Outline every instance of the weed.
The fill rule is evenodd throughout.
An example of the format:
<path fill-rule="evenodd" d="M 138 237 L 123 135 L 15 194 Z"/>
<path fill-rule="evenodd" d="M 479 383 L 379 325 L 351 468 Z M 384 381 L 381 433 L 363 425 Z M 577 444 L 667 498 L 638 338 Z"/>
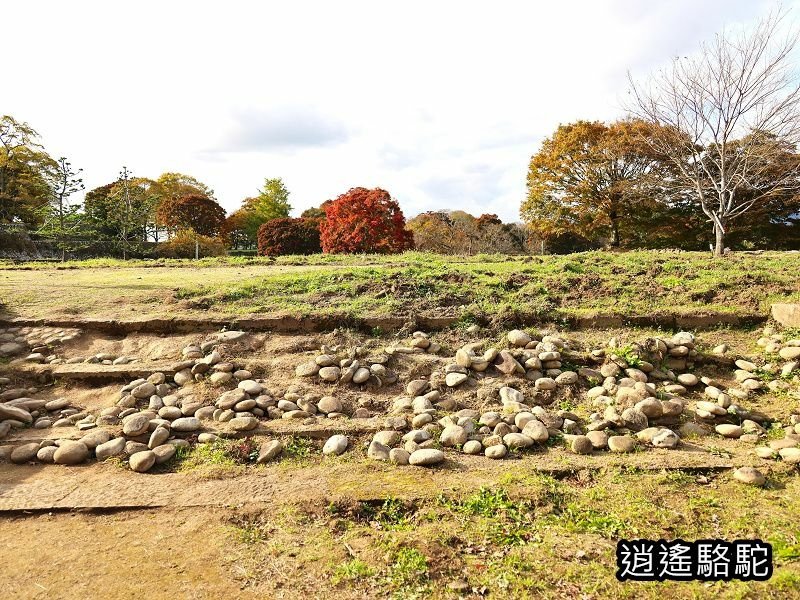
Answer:
<path fill-rule="evenodd" d="M 310 456 L 314 448 L 314 446 L 310 439 L 298 436 L 291 436 L 285 444 L 283 452 L 285 456 L 299 460 L 304 460 Z"/>
<path fill-rule="evenodd" d="M 422 584 L 426 582 L 429 576 L 427 559 L 422 553 L 413 548 L 401 547 L 394 553 L 392 563 L 389 569 L 389 579 L 393 587 L 402 587 Z"/>
<path fill-rule="evenodd" d="M 577 504 L 571 503 L 558 515 L 558 520 L 570 531 L 578 533 L 594 533 L 610 539 L 618 538 L 625 534 L 629 529 L 628 525 L 620 518 L 614 514 L 601 512 L 591 508 L 583 507 Z"/>
<path fill-rule="evenodd" d="M 332 581 L 335 586 L 344 581 L 351 582 L 359 579 L 371 577 L 375 572 L 365 563 L 359 559 L 355 558 L 347 562 L 341 564 L 336 567 L 332 576 Z"/>

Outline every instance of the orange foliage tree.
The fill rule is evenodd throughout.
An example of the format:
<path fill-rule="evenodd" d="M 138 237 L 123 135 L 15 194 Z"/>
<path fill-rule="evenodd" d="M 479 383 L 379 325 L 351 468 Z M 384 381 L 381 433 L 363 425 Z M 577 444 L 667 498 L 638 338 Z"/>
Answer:
<path fill-rule="evenodd" d="M 193 194 L 176 198 L 166 198 L 162 200 L 157 209 L 157 218 L 159 222 L 172 229 L 190 229 L 201 235 L 210 236 L 217 236 L 220 232 L 226 218 L 225 211 L 218 203 L 209 197 L 197 194 Z"/>
<path fill-rule="evenodd" d="M 406 228 L 405 218 L 397 202 L 393 200 L 388 192 L 380 188 L 370 189 L 356 187 L 332 201 L 323 204 L 325 219 L 320 226 L 322 251 L 328 253 L 396 253 L 413 248 L 413 236 Z"/>

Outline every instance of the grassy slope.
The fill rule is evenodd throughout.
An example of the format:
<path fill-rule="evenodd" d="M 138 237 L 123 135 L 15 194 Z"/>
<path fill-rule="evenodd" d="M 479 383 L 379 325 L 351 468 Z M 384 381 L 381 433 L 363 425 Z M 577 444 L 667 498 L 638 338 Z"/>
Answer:
<path fill-rule="evenodd" d="M 771 301 L 800 298 L 800 255 L 787 253 L 739 254 L 717 261 L 702 253 L 631 252 L 627 253 L 590 252 L 565 256 L 527 257 L 486 256 L 454 257 L 417 253 L 389 256 L 339 256 L 281 257 L 277 260 L 238 258 L 205 259 L 200 261 L 139 261 L 93 260 L 55 266 L 51 263 L 0 264 L 0 293 L 10 314 L 32 317 L 72 314 L 121 318 L 168 313 L 230 315 L 289 313 L 298 315 L 319 314 L 369 315 L 494 316 L 518 312 L 551 319 L 600 312 L 616 312 L 629 315 L 688 312 L 702 310 L 740 314 L 764 313 Z"/>

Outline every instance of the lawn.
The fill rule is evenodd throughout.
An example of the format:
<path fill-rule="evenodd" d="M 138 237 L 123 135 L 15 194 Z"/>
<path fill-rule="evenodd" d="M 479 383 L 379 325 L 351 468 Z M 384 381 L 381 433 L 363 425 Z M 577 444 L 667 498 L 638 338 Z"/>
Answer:
<path fill-rule="evenodd" d="M 528 319 L 556 321 L 570 317 L 614 313 L 629 316 L 707 312 L 740 315 L 767 314 L 770 302 L 800 299 L 800 253 L 739 253 L 716 261 L 705 253 L 640 251 L 624 253 L 592 252 L 560 256 L 514 256 L 486 255 L 455 257 L 413 252 L 388 256 L 288 256 L 275 259 L 228 257 L 199 260 L 120 261 L 103 259 L 61 263 L 0 263 L 0 298 L 8 315 L 30 318 L 63 318 L 72 314 L 88 318 L 144 318 L 159 315 L 232 317 L 270 315 L 363 317 L 368 316 L 441 316 L 473 320 L 504 320 L 521 314 Z"/>

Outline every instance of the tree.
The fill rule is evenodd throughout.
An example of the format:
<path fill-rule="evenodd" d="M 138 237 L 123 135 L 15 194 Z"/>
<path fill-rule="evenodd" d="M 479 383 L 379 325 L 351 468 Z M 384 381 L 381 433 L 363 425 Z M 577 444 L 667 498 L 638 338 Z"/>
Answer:
<path fill-rule="evenodd" d="M 74 248 L 76 242 L 69 240 L 80 232 L 83 222 L 82 217 L 79 213 L 80 205 L 70 203 L 69 198 L 75 193 L 84 189 L 83 180 L 77 176 L 82 170 L 74 171 L 71 164 L 64 156 L 56 160 L 56 168 L 50 172 L 49 182 L 50 186 L 50 193 L 49 202 L 42 207 L 42 224 L 38 232 L 55 239 L 57 248 L 61 251 L 61 260 L 66 261 L 66 252 Z"/>
<path fill-rule="evenodd" d="M 139 178 L 134 178 L 129 170 L 123 166 L 119 179 L 112 187 L 107 197 L 109 205 L 106 209 L 106 222 L 115 233 L 115 244 L 122 253 L 123 259 L 127 259 L 130 253 L 140 251 L 145 240 L 148 223 L 158 198 L 150 192 L 149 181 Z"/>
<path fill-rule="evenodd" d="M 320 225 L 322 250 L 327 253 L 396 253 L 413 248 L 413 235 L 405 227 L 405 219 L 398 204 L 387 191 L 377 188 L 371 190 L 361 187 L 356 187 L 336 199 L 324 205 L 326 219 Z"/>
<path fill-rule="evenodd" d="M 258 232 L 261 225 L 273 219 L 289 217 L 291 206 L 288 201 L 289 193 L 283 182 L 280 178 L 267 178 L 258 196 L 246 198 L 239 209 L 234 213 L 235 219 L 224 228 L 229 235 L 236 230 L 236 237 L 242 238 L 245 246 L 251 248 L 256 245 Z M 236 229 L 231 228 L 235 223 Z"/>
<path fill-rule="evenodd" d="M 797 32 L 784 36 L 781 31 L 785 13 L 772 13 L 751 31 L 717 35 L 712 43 L 702 45 L 697 55 L 676 59 L 642 85 L 631 80 L 633 98 L 631 112 L 638 117 L 659 126 L 647 140 L 654 151 L 665 157 L 673 166 L 675 187 L 692 196 L 712 225 L 714 236 L 714 255 L 722 256 L 725 246 L 725 237 L 731 222 L 773 198 L 798 191 L 798 163 L 782 163 L 778 160 L 783 148 L 795 148 L 800 138 L 800 87 L 794 82 L 790 56 L 797 43 Z"/>
<path fill-rule="evenodd" d="M 0 222 L 21 221 L 29 225 L 38 225 L 41 220 L 41 208 L 48 204 L 50 189 L 48 178 L 50 174 L 56 167 L 55 162 L 43 149 L 39 141 L 39 135 L 28 123 L 16 121 L 13 117 L 6 115 L 0 118 Z"/>
<path fill-rule="evenodd" d="M 152 193 L 158 198 L 155 205 L 154 226 L 154 235 L 155 241 L 159 241 L 159 228 L 164 228 L 170 233 L 169 225 L 159 220 L 159 215 L 169 214 L 169 210 L 161 208 L 162 204 L 174 202 L 185 196 L 202 196 L 215 201 L 214 191 L 206 185 L 192 176 L 174 172 L 165 172 L 154 181 L 152 187 Z"/>
<path fill-rule="evenodd" d="M 236 249 L 251 249 L 253 246 L 252 240 L 247 231 L 247 216 L 241 208 L 227 217 L 223 223 L 221 229 L 221 237 L 224 238 L 231 248 Z"/>
<path fill-rule="evenodd" d="M 225 210 L 215 201 L 207 196 L 196 194 L 191 194 L 173 199 L 171 198 L 161 200 L 156 211 L 157 222 L 168 228 L 175 229 L 189 229 L 202 236 L 218 236 L 226 217 Z"/>
<path fill-rule="evenodd" d="M 317 219 L 321 220 L 325 218 L 325 213 L 323 207 L 312 207 L 305 210 L 300 214 L 301 218 L 308 218 Z"/>
<path fill-rule="evenodd" d="M 535 233 L 546 238 L 569 232 L 590 237 L 607 237 L 612 247 L 617 247 L 621 244 L 620 229 L 632 212 L 644 209 L 646 181 L 660 166 L 658 158 L 641 139 L 650 134 L 651 126 L 640 120 L 623 120 L 609 125 L 599 122 L 578 121 L 574 123 L 560 126 L 552 136 L 544 141 L 540 150 L 531 158 L 527 180 L 528 194 L 520 209 L 523 218 Z"/>
<path fill-rule="evenodd" d="M 484 214 L 477 218 L 463 211 L 435 211 L 420 214 L 408 221 L 408 228 L 413 234 L 415 247 L 421 250 L 447 254 L 461 254 L 488 253 L 517 254 L 526 253 L 528 236 L 526 229 L 515 224 L 504 224 L 495 214 Z"/>
<path fill-rule="evenodd" d="M 261 225 L 258 235 L 258 254 L 268 256 L 274 256 L 290 254 L 313 254 L 321 252 L 320 231 L 320 219 L 304 218 L 283 218 L 271 220 Z"/>

